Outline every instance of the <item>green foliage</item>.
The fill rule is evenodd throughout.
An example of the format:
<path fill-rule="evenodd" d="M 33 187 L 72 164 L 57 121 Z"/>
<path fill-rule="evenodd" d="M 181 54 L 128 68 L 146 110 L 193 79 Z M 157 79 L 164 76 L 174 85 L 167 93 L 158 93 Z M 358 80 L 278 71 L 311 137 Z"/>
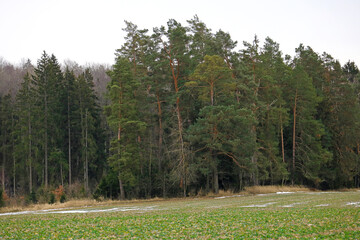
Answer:
<path fill-rule="evenodd" d="M 119 56 L 113 70 L 109 74 L 111 78 L 111 81 L 108 87 L 109 89 L 109 97 L 111 101 L 111 105 L 107 107 L 108 111 L 108 124 L 116 134 L 111 143 L 110 150 L 111 154 L 108 158 L 109 164 L 118 175 L 119 180 L 127 187 L 135 187 L 137 183 L 137 179 L 136 177 L 142 163 L 141 155 L 140 140 L 146 128 L 146 124 L 140 120 L 138 113 L 136 93 L 139 84 L 134 77 L 131 71 L 131 65 L 129 61 L 122 57 Z M 119 186 L 122 193 L 120 197 L 124 198 L 122 185 Z"/>
<path fill-rule="evenodd" d="M 32 191 L 29 196 L 29 201 L 34 204 L 36 204 L 38 201 L 36 195 L 37 194 L 33 191 Z"/>
<path fill-rule="evenodd" d="M 241 51 L 235 51 L 237 44 L 230 34 L 220 30 L 214 32 L 195 15 L 185 26 L 173 19 L 169 20 L 165 26 L 155 27 L 152 34 L 125 20 L 125 42 L 116 52 L 115 63 L 108 72 L 107 99 L 94 89 L 94 83 L 103 84 L 93 74 L 92 69 L 70 64 L 63 70 L 54 55 L 43 53 L 34 68 L 28 62 L 21 71 L 24 78 L 19 91 L 0 96 L 0 146 L 1 182 L 6 182 L 6 191 L 11 195 L 36 193 L 39 202 L 49 202 L 48 190 L 60 185 L 68 186 L 67 198 L 89 196 L 93 192 L 95 198 L 145 198 L 159 196 L 195 195 L 200 192 L 227 190 L 237 191 L 248 185 L 282 184 L 287 183 L 304 184 L 319 188 L 360 187 L 360 109 L 359 105 L 360 79 L 359 70 L 355 63 L 350 61 L 343 66 L 326 52 L 320 55 L 311 48 L 302 44 L 297 48 L 295 57 L 283 56 L 278 43 L 267 36 L 262 46 L 257 36 L 250 42 L 245 42 Z M 105 106 L 100 106 L 98 98 L 102 99 Z"/>
<path fill-rule="evenodd" d="M 59 201 L 61 202 L 59 203 L 64 203 L 66 200 L 66 195 L 64 194 L 62 195 L 61 196 Z"/>
<path fill-rule="evenodd" d="M 55 195 L 55 194 L 51 192 L 49 195 L 49 202 L 47 203 L 51 204 L 54 204 L 56 202 Z"/>
<path fill-rule="evenodd" d="M 118 197 L 119 193 L 118 188 L 119 190 L 119 183 L 117 174 L 113 171 L 110 171 L 106 176 L 102 178 L 93 195 L 94 199 L 98 200 L 102 197 L 106 199 L 115 199 Z"/>
<path fill-rule="evenodd" d="M 4 207 L 5 205 L 5 203 L 3 194 L 3 190 L 1 187 L 0 192 L 0 207 Z"/>

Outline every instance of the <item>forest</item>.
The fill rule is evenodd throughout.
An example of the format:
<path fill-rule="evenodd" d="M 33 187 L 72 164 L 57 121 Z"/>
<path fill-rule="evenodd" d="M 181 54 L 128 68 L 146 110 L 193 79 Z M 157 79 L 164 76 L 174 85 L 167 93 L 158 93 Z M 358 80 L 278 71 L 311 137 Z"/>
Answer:
<path fill-rule="evenodd" d="M 14 65 L 1 58 L 0 68 L 0 182 L 2 190 L 10 197 L 32 196 L 31 201 L 48 201 L 49 193 L 62 186 L 68 198 L 85 197 L 123 199 L 161 197 L 185 197 L 225 191 L 238 192 L 247 186 L 262 185 L 303 185 L 319 189 L 332 189 L 360 187 L 360 75 L 357 65 L 350 60 L 343 65 L 328 53 L 319 54 L 310 47 L 299 44 L 293 57 L 283 54 L 278 43 L 267 36 L 262 45 L 256 35 L 252 42 L 239 43 L 231 38 L 230 34 L 221 30 L 214 32 L 195 16 L 184 25 L 171 18 L 164 26 L 154 27 L 152 31 L 138 28 L 134 23 L 126 21 L 124 42 L 115 52 L 115 61 L 112 66 L 98 65 L 81 66 L 71 61 L 60 64 L 54 54 L 40 53 L 36 64 L 26 61 L 20 65 Z"/>

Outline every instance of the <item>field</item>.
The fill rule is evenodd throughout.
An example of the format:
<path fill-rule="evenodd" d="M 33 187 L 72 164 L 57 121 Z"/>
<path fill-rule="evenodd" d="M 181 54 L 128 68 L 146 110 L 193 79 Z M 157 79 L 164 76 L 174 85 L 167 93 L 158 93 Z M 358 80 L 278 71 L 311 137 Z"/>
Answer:
<path fill-rule="evenodd" d="M 122 202 L 117 202 L 94 206 L 51 209 L 9 213 L 0 213 L 0 239 L 27 239 L 31 238 L 50 239 L 68 238 L 79 239 L 94 239 L 105 238 L 109 239 L 128 238 L 146 239 L 151 238 L 172 239 L 212 239 L 216 238 L 237 239 L 266 239 L 270 238 L 279 239 L 309 238 L 344 239 L 360 239 L 360 191 L 352 191 L 350 192 L 282 192 L 263 194 L 181 199 Z"/>

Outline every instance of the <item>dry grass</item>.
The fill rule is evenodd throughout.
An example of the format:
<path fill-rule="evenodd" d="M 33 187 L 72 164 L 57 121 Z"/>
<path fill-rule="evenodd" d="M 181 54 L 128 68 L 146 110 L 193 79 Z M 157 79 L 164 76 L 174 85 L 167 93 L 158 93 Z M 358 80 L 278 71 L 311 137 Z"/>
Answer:
<path fill-rule="evenodd" d="M 312 191 L 314 190 L 303 186 L 288 186 L 272 185 L 270 186 L 256 186 L 246 187 L 244 191 L 241 193 L 248 194 L 263 194 L 281 192 L 297 192 L 302 191 L 309 192 L 307 191 Z"/>
<path fill-rule="evenodd" d="M 99 204 L 94 200 L 88 199 L 83 199 L 81 200 L 72 200 L 64 203 L 46 204 L 31 204 L 27 206 L 15 205 L 11 205 L 0 209 L 0 212 L 7 212 L 26 211 L 31 211 L 44 210 L 51 209 L 66 208 L 79 207 L 97 205 Z"/>
<path fill-rule="evenodd" d="M 210 192 L 206 194 L 203 193 L 198 195 L 198 197 L 217 197 L 237 195 L 239 194 L 244 195 L 264 194 L 280 192 L 299 192 L 304 191 L 302 192 L 317 191 L 314 189 L 299 185 L 287 186 L 273 185 L 269 185 L 271 186 L 255 186 L 247 187 L 242 191 L 238 193 L 233 193 L 235 192 L 229 191 L 219 190 L 219 193 L 217 194 Z"/>
<path fill-rule="evenodd" d="M 2 208 L 0 208 L 0 213 L 10 212 L 27 211 L 35 211 L 53 209 L 59 209 L 78 208 L 94 206 L 102 206 L 121 205 L 146 202 L 170 201 L 176 201 L 176 199 L 151 198 L 153 199 L 146 199 L 124 200 L 109 200 L 97 201 L 93 199 L 75 199 L 67 201 L 63 203 L 56 202 L 55 204 L 33 204 L 25 206 L 17 204 L 10 205 Z"/>
<path fill-rule="evenodd" d="M 172 201 L 171 202 L 183 200 L 182 198 L 173 198 L 169 199 L 157 198 L 150 199 L 146 199 L 128 200 L 123 201 L 117 200 L 112 200 L 96 201 L 93 199 L 78 199 L 70 200 L 64 203 L 46 204 L 33 204 L 26 206 L 15 204 L 10 204 L 6 207 L 0 208 L 0 212 L 32 211 L 52 209 L 71 208 L 79 208 L 89 206 L 100 206 L 119 205 L 146 202 Z M 226 191 L 220 190 L 218 194 L 210 193 L 201 195 L 193 196 L 196 198 L 208 198 L 226 196 L 231 196 L 240 194 L 242 195 L 246 195 L 263 194 L 281 192 L 301 192 L 299 191 L 307 192 L 315 190 L 302 186 L 274 186 L 258 186 L 246 187 L 245 190 L 239 193 L 235 193 L 231 191 Z M 354 189 L 350 190 L 354 192 Z M 346 189 L 343 190 L 346 191 Z"/>

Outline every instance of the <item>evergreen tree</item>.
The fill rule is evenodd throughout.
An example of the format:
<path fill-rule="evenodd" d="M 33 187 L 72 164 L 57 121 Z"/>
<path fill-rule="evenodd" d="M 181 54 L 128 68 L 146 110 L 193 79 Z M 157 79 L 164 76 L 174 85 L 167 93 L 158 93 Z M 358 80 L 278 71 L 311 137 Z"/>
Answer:
<path fill-rule="evenodd" d="M 164 27 L 154 29 L 156 39 L 162 44 L 161 49 L 162 59 L 168 62 L 168 68 L 171 78 L 174 91 L 169 94 L 171 94 L 168 99 L 175 107 L 176 123 L 176 127 L 172 128 L 173 132 L 173 150 L 171 151 L 177 154 L 173 159 L 176 161 L 172 164 L 175 169 L 174 173 L 180 181 L 180 186 L 183 190 L 183 195 L 186 196 L 188 171 L 187 166 L 187 151 L 184 140 L 184 123 L 180 99 L 182 87 L 188 74 L 185 70 L 189 63 L 189 54 L 188 49 L 189 39 L 186 28 L 176 21 L 172 19 L 167 22 L 167 29 Z"/>
<path fill-rule="evenodd" d="M 85 193 L 89 193 L 89 165 L 95 162 L 99 153 L 97 144 L 102 145 L 102 144 L 96 141 L 97 136 L 97 132 L 96 128 L 100 128 L 99 123 L 99 112 L 96 95 L 95 94 L 92 74 L 90 73 L 90 69 L 86 69 L 77 79 L 77 89 L 80 119 L 80 125 L 81 135 L 80 140 L 81 148 L 80 152 L 81 160 L 83 167 L 83 181 L 84 185 Z"/>
<path fill-rule="evenodd" d="M 279 45 L 270 38 L 266 38 L 264 45 L 259 57 L 258 72 L 258 76 L 261 80 L 259 83 L 259 90 L 258 100 L 260 105 L 259 124 L 257 127 L 257 136 L 258 140 L 261 163 L 259 166 L 259 170 L 262 180 L 269 182 L 272 184 L 286 180 L 288 173 L 286 169 L 285 158 L 285 153 L 283 135 L 283 129 L 287 122 L 288 116 L 282 91 L 283 80 L 289 71 L 283 62 L 282 55 L 279 49 Z"/>
<path fill-rule="evenodd" d="M 220 102 L 221 95 L 225 95 L 227 97 L 228 94 L 231 94 L 231 88 L 229 88 L 229 80 L 231 80 L 231 76 L 230 69 L 226 65 L 221 57 L 216 55 L 212 56 L 206 55 L 203 62 L 198 65 L 194 72 L 191 76 L 192 81 L 187 83 L 188 87 L 189 86 L 195 87 L 199 93 L 199 100 L 202 100 L 204 106 L 208 106 L 213 107 L 219 105 L 218 101 Z M 217 161 L 213 152 L 214 149 L 209 148 L 209 154 L 210 156 L 208 160 L 210 164 L 209 165 L 213 173 L 214 188 L 214 192 L 218 193 L 219 189 L 218 178 L 218 165 Z M 216 134 L 216 123 L 214 123 L 214 130 L 210 132 L 210 138 L 217 138 L 213 135 Z"/>
<path fill-rule="evenodd" d="M 66 92 L 64 101 L 66 104 L 65 112 L 66 116 L 67 141 L 67 145 L 68 171 L 68 184 L 72 186 L 72 152 L 74 135 L 73 130 L 75 118 L 74 116 L 75 106 L 75 76 L 74 72 L 69 70 L 67 67 L 64 76 L 64 85 Z"/>
<path fill-rule="evenodd" d="M 116 132 L 116 135 L 111 142 L 111 146 L 110 150 L 111 154 L 108 160 L 111 167 L 118 173 L 118 177 L 120 189 L 120 199 L 125 199 L 125 187 L 130 190 L 131 188 L 136 187 L 136 179 L 141 161 L 140 154 L 139 135 L 141 137 L 146 127 L 145 123 L 139 120 L 135 92 L 139 85 L 133 75 L 130 62 L 126 59 L 122 57 L 118 57 L 116 63 L 113 67 L 113 70 L 109 72 L 111 79 L 109 86 L 109 96 L 111 100 L 111 105 L 106 108 L 109 126 Z"/>
<path fill-rule="evenodd" d="M 311 79 L 299 63 L 293 71 L 288 83 L 288 96 L 291 109 L 292 129 L 292 147 L 291 178 L 293 182 L 303 183 L 304 179 L 309 184 L 314 184 L 317 188 L 322 180 L 319 175 L 322 165 L 331 159 L 331 154 L 325 149 L 323 147 L 321 143 L 321 138 L 324 134 L 324 127 L 321 121 L 315 118 L 317 107 L 321 100 L 317 95 Z"/>
<path fill-rule="evenodd" d="M 31 80 L 31 76 L 27 73 L 24 78 L 24 80 L 18 93 L 16 97 L 16 102 L 17 106 L 16 109 L 18 118 L 18 122 L 16 128 L 17 132 L 16 132 L 18 140 L 14 153 L 18 159 L 26 159 L 24 163 L 26 167 L 24 175 L 28 177 L 28 186 L 28 191 L 30 194 L 33 190 L 33 174 L 35 163 L 34 152 L 37 151 L 37 147 L 34 143 L 33 140 L 35 136 L 33 130 L 34 126 L 35 106 L 35 101 L 33 88 Z"/>
<path fill-rule="evenodd" d="M 332 152 L 333 157 L 323 168 L 321 175 L 324 181 L 321 185 L 325 188 L 337 188 L 343 186 L 352 186 L 356 185 L 356 176 L 359 172 L 358 167 L 358 148 L 359 138 L 358 134 L 359 128 L 360 111 L 359 104 L 353 84 L 354 79 L 351 80 L 352 76 L 348 72 L 344 72 L 344 68 L 348 68 L 352 64 L 347 63 L 342 70 L 339 62 L 335 61 L 330 55 L 324 54 L 322 58 L 325 72 L 324 78 L 326 85 L 324 89 L 324 94 L 325 98 L 321 106 L 318 111 L 319 116 L 323 121 L 326 128 L 326 134 L 323 138 L 323 144 L 328 150 Z M 356 70 L 356 65 L 351 67 Z"/>
<path fill-rule="evenodd" d="M 11 177 L 13 172 L 11 171 L 12 167 L 11 160 L 13 159 L 12 150 L 12 134 L 13 126 L 12 128 L 13 110 L 13 105 L 11 96 L 12 95 L 8 94 L 1 98 L 0 112 L 0 116 L 1 138 L 0 146 L 2 163 L 1 168 L 1 182 L 3 191 L 7 190 L 5 189 L 6 185 L 10 185 L 9 180 Z"/>

